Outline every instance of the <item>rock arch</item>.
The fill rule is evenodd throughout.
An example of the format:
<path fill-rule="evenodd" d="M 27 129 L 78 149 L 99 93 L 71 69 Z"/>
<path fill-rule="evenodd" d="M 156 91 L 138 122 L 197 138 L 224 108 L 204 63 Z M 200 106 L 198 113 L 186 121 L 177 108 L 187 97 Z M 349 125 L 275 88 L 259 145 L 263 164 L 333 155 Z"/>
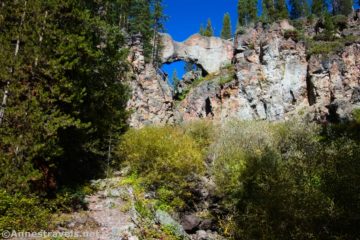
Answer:
<path fill-rule="evenodd" d="M 161 34 L 163 48 L 162 52 L 161 57 L 162 64 L 169 63 L 181 60 L 199 65 L 208 73 L 214 73 L 219 71 L 221 67 L 231 63 L 234 53 L 234 47 L 232 42 L 230 41 L 215 37 L 208 37 L 202 36 L 198 34 L 193 35 L 184 42 L 175 42 L 169 34 Z"/>

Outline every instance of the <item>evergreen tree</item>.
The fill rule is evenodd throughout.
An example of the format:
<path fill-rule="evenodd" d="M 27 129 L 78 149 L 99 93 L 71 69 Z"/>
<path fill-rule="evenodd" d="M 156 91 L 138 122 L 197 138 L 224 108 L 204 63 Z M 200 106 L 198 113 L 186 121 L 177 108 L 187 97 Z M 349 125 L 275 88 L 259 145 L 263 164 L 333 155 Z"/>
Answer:
<path fill-rule="evenodd" d="M 119 13 L 105 2 L 84 0 L 34 1 L 30 4 L 25 0 L 10 1 L 0 7 L 1 15 L 4 19 L 1 23 L 2 33 L 0 37 L 1 49 L 0 64 L 0 85 L 9 92 L 2 124 L 0 126 L 0 185 L 10 193 L 16 191 L 25 193 L 31 190 L 45 193 L 55 189 L 61 184 L 75 182 L 79 183 L 87 177 L 94 177 L 104 165 L 110 144 L 109 138 L 124 130 L 126 123 L 127 88 L 119 81 L 125 78 L 127 66 L 124 40 L 119 28 Z"/>
<path fill-rule="evenodd" d="M 251 22 L 255 22 L 257 19 L 257 6 L 258 0 L 248 0 L 248 8 L 247 6 L 248 12 L 248 21 Z"/>
<path fill-rule="evenodd" d="M 321 16 L 326 10 L 326 4 L 324 0 L 313 0 L 312 7 L 312 14 L 315 14 L 317 16 Z"/>
<path fill-rule="evenodd" d="M 214 34 L 214 32 L 212 26 L 211 21 L 212 20 L 208 19 L 206 28 L 204 32 L 204 36 L 208 37 L 212 37 Z"/>
<path fill-rule="evenodd" d="M 205 36 L 205 30 L 203 24 L 201 24 L 200 27 L 199 34 L 203 36 Z"/>
<path fill-rule="evenodd" d="M 351 14 L 351 13 L 353 9 L 353 1 L 351 0 L 332 0 L 333 14 L 336 15 L 340 14 L 343 15 L 347 15 Z"/>
<path fill-rule="evenodd" d="M 324 16 L 324 34 L 328 39 L 332 39 L 335 32 L 335 26 L 333 22 L 333 20 L 331 16 L 327 11 Z"/>
<path fill-rule="evenodd" d="M 307 2 L 307 0 L 291 0 L 289 1 L 291 9 L 290 12 L 290 16 L 292 19 L 296 19 L 302 17 L 304 17 L 309 15 L 309 6 Z"/>
<path fill-rule="evenodd" d="M 277 0 L 276 4 L 277 14 L 275 15 L 276 17 L 276 19 L 287 19 L 288 17 L 288 11 L 287 7 L 286 2 L 285 0 Z"/>
<path fill-rule="evenodd" d="M 223 27 L 221 33 L 221 38 L 226 39 L 230 39 L 232 37 L 231 22 L 230 14 L 228 13 L 227 12 L 224 16 L 223 21 Z"/>
<path fill-rule="evenodd" d="M 263 14 L 262 18 L 267 21 L 273 21 L 281 19 L 286 19 L 288 16 L 288 12 L 285 0 L 276 0 L 278 1 L 270 0 L 263 0 Z"/>
<path fill-rule="evenodd" d="M 176 69 L 174 69 L 172 77 L 172 80 L 174 89 L 174 93 L 177 94 L 178 92 L 178 90 L 180 82 L 179 78 L 178 78 Z"/>
<path fill-rule="evenodd" d="M 162 0 L 152 0 L 154 1 L 153 5 L 154 5 L 153 9 L 154 9 L 152 18 L 153 22 L 152 26 L 153 30 L 153 36 L 152 44 L 153 42 L 152 49 L 152 60 L 154 65 L 157 66 L 159 65 L 159 52 L 160 54 L 162 48 L 160 36 L 159 38 L 159 32 L 165 31 L 164 30 L 164 22 L 166 18 L 163 14 Z"/>
<path fill-rule="evenodd" d="M 257 19 L 257 6 L 258 0 L 239 0 L 238 3 L 238 17 L 239 25 L 242 26 L 246 26 L 251 22 L 255 22 Z"/>
<path fill-rule="evenodd" d="M 247 0 L 239 0 L 238 3 L 238 22 L 239 26 L 246 26 L 248 23 L 247 18 L 249 10 L 248 8 L 248 4 Z"/>

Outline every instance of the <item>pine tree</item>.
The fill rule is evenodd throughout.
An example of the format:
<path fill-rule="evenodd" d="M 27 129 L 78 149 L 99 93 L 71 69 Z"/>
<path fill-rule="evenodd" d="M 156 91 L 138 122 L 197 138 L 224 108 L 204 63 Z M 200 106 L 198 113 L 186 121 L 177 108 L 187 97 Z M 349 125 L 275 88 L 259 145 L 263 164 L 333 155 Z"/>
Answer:
<path fill-rule="evenodd" d="M 230 14 L 228 13 L 227 12 L 224 16 L 223 21 L 223 27 L 221 33 L 221 38 L 226 39 L 230 39 L 232 37 L 231 22 Z"/>
<path fill-rule="evenodd" d="M 55 189 L 59 184 L 74 181 L 80 182 L 102 169 L 108 150 L 109 136 L 114 136 L 125 129 L 127 113 L 125 109 L 127 100 L 127 89 L 119 80 L 125 78 L 127 69 L 124 39 L 119 27 L 119 14 L 113 4 L 109 6 L 105 2 L 78 0 L 45 1 L 35 0 L 28 4 L 26 0 L 10 1 L 0 7 L 1 15 L 5 19 L 1 23 L 2 34 L 0 38 L 1 47 L 0 52 L 0 85 L 6 83 L 9 94 L 2 124 L 0 126 L 0 186 L 10 192 L 16 191 L 25 193 L 33 189 L 43 194 Z"/>
<path fill-rule="evenodd" d="M 334 15 L 340 14 L 343 15 L 348 15 L 352 13 L 353 7 L 353 0 L 333 0 L 333 7 Z"/>
<path fill-rule="evenodd" d="M 214 32 L 212 26 L 211 21 L 212 20 L 208 19 L 206 28 L 204 32 L 204 36 L 208 37 L 212 37 L 214 34 Z"/>
<path fill-rule="evenodd" d="M 324 34 L 328 39 L 332 39 L 335 32 L 335 26 L 332 19 L 331 15 L 327 12 L 326 12 L 324 16 Z"/>
<path fill-rule="evenodd" d="M 238 0 L 238 20 L 239 26 L 246 26 L 248 23 L 247 19 L 248 13 L 249 12 L 247 0 Z"/>
<path fill-rule="evenodd" d="M 292 19 L 296 19 L 302 17 L 308 16 L 310 11 L 309 10 L 309 6 L 307 2 L 307 0 L 291 0 L 289 1 L 291 9 L 290 12 L 290 16 Z"/>
<path fill-rule="evenodd" d="M 313 0 L 312 6 L 311 10 L 312 8 L 312 14 L 315 14 L 317 16 L 322 16 L 323 14 L 326 10 L 326 4 L 324 0 Z"/>
<path fill-rule="evenodd" d="M 152 18 L 153 22 L 152 26 L 153 30 L 152 51 L 152 61 L 155 66 L 159 66 L 159 52 L 160 54 L 162 48 L 160 36 L 159 38 L 159 32 L 165 31 L 164 30 L 164 22 L 166 18 L 163 13 L 162 0 L 152 0 L 154 1 L 153 6 L 154 12 L 153 10 Z"/>
<path fill-rule="evenodd" d="M 239 25 L 242 26 L 246 26 L 251 22 L 255 22 L 257 19 L 257 8 L 258 0 L 239 0 L 238 3 L 238 17 Z"/>
<path fill-rule="evenodd" d="M 178 78 L 176 69 L 174 69 L 172 77 L 172 80 L 174 89 L 174 93 L 177 94 L 178 92 L 178 90 L 180 82 L 179 78 Z"/>
<path fill-rule="evenodd" d="M 261 17 L 267 21 L 272 21 L 277 18 L 276 17 L 275 2 L 272 0 L 263 0 L 262 4 L 263 8 L 262 16 L 264 17 Z"/>
<path fill-rule="evenodd" d="M 205 30 L 203 24 L 201 24 L 200 27 L 199 34 L 203 36 L 205 36 Z"/>
<path fill-rule="evenodd" d="M 257 6 L 258 0 L 250 0 L 248 1 L 248 5 L 249 15 L 248 13 L 249 22 L 255 22 L 257 19 Z"/>
<path fill-rule="evenodd" d="M 280 19 L 287 19 L 288 17 L 288 11 L 287 7 L 286 2 L 285 0 L 277 0 L 276 4 L 277 14 L 275 14 L 277 20 Z"/>

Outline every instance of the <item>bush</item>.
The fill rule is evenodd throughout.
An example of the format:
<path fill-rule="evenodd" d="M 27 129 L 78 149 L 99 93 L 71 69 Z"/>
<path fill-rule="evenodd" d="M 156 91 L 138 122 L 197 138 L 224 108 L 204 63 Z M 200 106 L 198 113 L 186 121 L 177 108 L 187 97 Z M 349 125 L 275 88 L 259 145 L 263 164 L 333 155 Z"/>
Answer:
<path fill-rule="evenodd" d="M 162 195 L 167 194 L 166 198 L 169 203 L 174 202 L 180 202 L 179 198 L 187 202 L 192 198 L 191 190 L 195 183 L 196 176 L 203 173 L 204 167 L 203 157 L 199 146 L 190 136 L 185 134 L 179 127 L 172 127 L 168 126 L 164 127 L 146 127 L 140 130 L 131 129 L 122 138 L 118 150 L 118 154 L 123 164 L 130 166 L 132 171 L 138 173 L 139 176 L 143 178 L 147 187 L 159 191 L 158 194 Z"/>
<path fill-rule="evenodd" d="M 218 189 L 218 194 L 221 198 L 224 209 L 221 225 L 226 227 L 225 233 L 236 239 L 328 239 L 332 237 L 340 239 L 352 239 L 358 234 L 355 222 L 359 211 L 357 201 L 359 194 L 359 179 L 355 177 L 358 170 L 359 154 L 354 153 L 360 148 L 350 143 L 341 147 L 328 144 L 320 134 L 320 130 L 317 126 L 290 122 L 276 124 L 260 122 L 230 122 L 222 130 L 220 135 L 216 140 L 212 148 L 212 153 L 215 157 L 213 171 Z M 347 168 L 355 163 L 354 171 Z M 335 167 L 342 163 L 343 168 Z"/>
<path fill-rule="evenodd" d="M 293 41 L 298 42 L 300 39 L 300 35 L 301 35 L 298 30 L 286 30 L 284 33 L 284 38 L 287 39 L 291 38 Z"/>
<path fill-rule="evenodd" d="M 206 153 L 208 148 L 212 143 L 214 141 L 217 134 L 216 127 L 217 127 L 212 121 L 204 120 L 198 120 L 200 121 L 195 121 L 188 123 L 183 124 L 182 127 L 185 133 L 191 137 L 199 146 L 201 150 L 205 153 Z"/>
<path fill-rule="evenodd" d="M 346 27 L 347 29 L 348 21 L 348 17 L 344 15 L 335 15 L 337 16 L 333 16 L 332 20 L 336 28 L 340 30 L 341 31 L 345 29 Z"/>
<path fill-rule="evenodd" d="M 12 231 L 12 230 L 19 231 L 33 231 L 44 230 L 48 228 L 49 224 L 50 215 L 49 210 L 43 207 L 39 199 L 35 197 L 28 197 L 21 195 L 11 195 L 4 191 L 0 191 L 0 233 L 5 230 Z"/>
<path fill-rule="evenodd" d="M 335 42 L 312 42 L 307 52 L 308 56 L 319 54 L 329 54 L 337 52 L 343 49 L 344 44 L 343 43 L 339 41 L 335 41 Z"/>

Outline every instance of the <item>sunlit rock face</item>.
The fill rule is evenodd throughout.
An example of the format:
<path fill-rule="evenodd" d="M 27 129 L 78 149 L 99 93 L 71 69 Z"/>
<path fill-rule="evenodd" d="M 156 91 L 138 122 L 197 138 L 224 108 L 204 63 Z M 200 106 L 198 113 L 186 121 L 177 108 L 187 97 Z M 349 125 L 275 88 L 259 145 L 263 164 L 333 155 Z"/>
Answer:
<path fill-rule="evenodd" d="M 337 52 L 307 56 L 307 50 L 304 42 L 284 37 L 286 31 L 295 30 L 286 20 L 267 26 L 260 25 L 247 29 L 244 33 L 237 35 L 234 46 L 235 50 L 234 63 L 235 70 L 233 80 L 222 84 L 222 79 L 227 79 L 229 72 L 221 73 L 210 80 L 202 83 L 190 90 L 189 94 L 180 103 L 176 105 L 175 116 L 179 122 L 195 120 L 201 118 L 208 118 L 218 122 L 223 122 L 231 118 L 247 120 L 253 120 L 257 119 L 275 121 L 290 119 L 294 117 L 306 118 L 311 121 L 325 122 L 330 121 L 338 121 L 349 118 L 353 109 L 360 106 L 360 41 L 355 41 Z M 352 35 L 358 36 L 359 20 L 356 20 L 346 31 L 352 30 Z M 308 28 L 309 34 L 315 34 L 312 30 Z"/>
<path fill-rule="evenodd" d="M 198 34 L 193 35 L 184 42 L 178 42 L 174 41 L 170 35 L 166 34 L 162 34 L 162 41 L 163 49 L 161 57 L 163 63 L 170 63 L 175 61 L 182 60 L 200 65 L 207 73 L 214 73 L 219 71 L 221 67 L 231 64 L 234 52 L 233 43 L 230 41 L 215 37 L 208 37 L 202 36 Z"/>
<path fill-rule="evenodd" d="M 172 89 L 167 80 L 152 64 L 146 64 L 144 56 L 143 45 L 141 36 L 133 36 L 129 41 L 130 54 L 128 60 L 132 66 L 132 79 L 129 83 L 131 91 L 131 97 L 127 104 L 127 108 L 131 113 L 128 121 L 130 126 L 136 128 L 140 128 L 147 125 L 158 124 L 171 124 L 173 121 L 173 102 Z"/>
<path fill-rule="evenodd" d="M 300 39 L 293 39 L 284 33 L 295 30 L 286 20 L 268 25 L 259 24 L 236 36 L 234 43 L 216 38 L 210 38 L 194 35 L 182 43 L 174 42 L 169 35 L 163 35 L 164 42 L 163 63 L 181 59 L 201 65 L 204 70 L 211 74 L 200 82 L 184 84 L 187 94 L 177 101 L 173 99 L 171 88 L 166 81 L 162 80 L 153 67 L 141 63 L 141 54 L 135 54 L 134 66 L 136 78 L 131 84 L 134 90 L 132 99 L 129 103 L 130 108 L 134 112 L 131 118 L 131 125 L 137 127 L 153 123 L 163 123 L 184 122 L 207 118 L 220 123 L 230 119 L 279 121 L 299 117 L 318 122 L 340 121 L 351 117 L 351 113 L 354 108 L 360 108 L 360 18 L 349 19 L 348 27 L 338 34 L 344 37 L 351 35 L 354 40 L 350 41 L 341 49 L 325 54 L 315 54 L 309 55 L 306 44 Z M 314 26 L 307 26 L 304 30 L 308 37 L 315 36 Z"/>

